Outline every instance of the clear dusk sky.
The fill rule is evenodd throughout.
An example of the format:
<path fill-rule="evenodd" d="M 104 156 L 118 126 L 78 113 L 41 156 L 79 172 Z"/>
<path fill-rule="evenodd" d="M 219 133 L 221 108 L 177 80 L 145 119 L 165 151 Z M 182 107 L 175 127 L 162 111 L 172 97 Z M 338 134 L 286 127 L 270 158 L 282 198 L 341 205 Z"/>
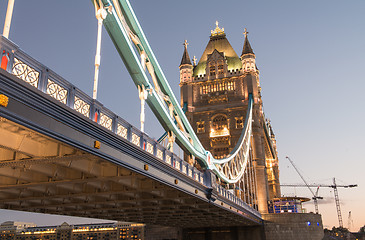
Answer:
<path fill-rule="evenodd" d="M 348 212 L 352 212 L 354 227 L 350 229 L 357 232 L 365 223 L 365 159 L 364 155 L 365 137 L 365 1 L 361 0 L 340 1 L 336 0 L 304 1 L 281 0 L 253 1 L 237 0 L 217 1 L 130 0 L 132 5 L 153 50 L 178 99 L 179 95 L 179 66 L 183 51 L 183 42 L 186 38 L 189 43 L 188 50 L 191 58 L 195 55 L 199 60 L 209 39 L 210 31 L 215 28 L 215 21 L 219 20 L 219 26 L 224 28 L 228 39 L 239 56 L 242 50 L 244 37 L 242 32 L 247 28 L 251 45 L 256 55 L 256 62 L 259 69 L 265 115 L 271 119 L 278 146 L 281 183 L 302 183 L 301 179 L 284 156 L 290 156 L 309 183 L 331 184 L 334 176 L 339 184 L 358 184 L 359 188 L 339 190 L 344 227 L 348 227 Z M 92 2 L 88 0 L 66 1 L 44 0 L 16 0 L 9 38 L 27 53 L 91 96 L 92 92 L 96 43 L 97 25 Z M 103 30 L 98 100 L 121 117 L 138 127 L 140 104 L 137 90 L 107 34 Z M 96 220 L 23 213 L 0 210 L 0 222 L 10 220 L 35 222 L 39 225 L 61 224 L 64 220 L 70 223 L 101 222 Z M 332 188 L 321 188 L 319 192 L 324 199 L 319 201 L 319 208 L 325 227 L 339 226 Z M 164 132 L 151 112 L 147 110 L 145 131 L 156 139 Z M 282 193 L 287 196 L 300 196 L 311 197 L 309 190 L 304 188 L 282 188 Z M 7 0 L 0 0 L 0 28 L 2 32 L 7 4 Z M 304 205 L 308 211 L 314 211 L 313 201 Z"/>

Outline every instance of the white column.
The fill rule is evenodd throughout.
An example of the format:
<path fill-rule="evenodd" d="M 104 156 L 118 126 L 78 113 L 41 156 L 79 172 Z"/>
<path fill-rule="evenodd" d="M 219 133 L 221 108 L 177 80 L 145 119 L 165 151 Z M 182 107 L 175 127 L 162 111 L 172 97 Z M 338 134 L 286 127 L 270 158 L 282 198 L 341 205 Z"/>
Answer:
<path fill-rule="evenodd" d="M 93 95 L 93 99 L 96 99 L 97 97 L 98 79 L 100 62 L 101 54 L 100 56 L 101 48 L 101 43 L 102 25 L 103 21 L 106 17 L 107 16 L 107 12 L 100 4 L 100 8 L 96 10 L 96 17 L 98 21 L 98 26 L 97 43 L 95 59 L 95 71 L 94 78 Z M 95 6 L 96 9 L 97 7 L 96 2 L 94 2 Z"/>
<path fill-rule="evenodd" d="M 148 93 L 145 89 L 144 85 L 142 85 L 142 87 L 138 85 L 139 97 L 141 101 L 141 111 L 140 115 L 141 129 L 140 129 L 143 133 L 144 131 L 145 114 L 145 101 L 147 98 Z"/>
<path fill-rule="evenodd" d="M 9 37 L 9 34 L 11 22 L 13 10 L 14 4 L 14 0 L 8 0 L 8 4 L 6 16 L 5 21 L 3 32 L 3 36 L 7 38 Z"/>

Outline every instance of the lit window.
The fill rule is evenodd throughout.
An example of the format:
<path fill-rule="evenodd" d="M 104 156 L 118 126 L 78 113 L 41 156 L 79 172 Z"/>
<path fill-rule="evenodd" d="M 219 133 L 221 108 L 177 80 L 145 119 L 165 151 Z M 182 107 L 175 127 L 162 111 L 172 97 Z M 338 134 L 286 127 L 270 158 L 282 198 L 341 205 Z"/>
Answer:
<path fill-rule="evenodd" d="M 221 130 L 225 128 L 227 128 L 227 117 L 223 115 L 220 115 L 216 116 L 213 120 L 213 129 L 216 130 Z"/>
<path fill-rule="evenodd" d="M 243 117 L 235 117 L 236 121 L 236 127 L 237 129 L 242 128 L 243 128 Z"/>
<path fill-rule="evenodd" d="M 215 66 L 213 65 L 214 66 L 210 66 L 210 76 L 215 76 L 216 72 Z"/>
<path fill-rule="evenodd" d="M 227 90 L 229 91 L 233 91 L 234 89 L 234 83 L 232 82 L 228 82 L 227 85 Z"/>
<path fill-rule="evenodd" d="M 202 121 L 198 121 L 200 122 L 197 122 L 197 133 L 204 133 L 205 132 L 205 128 L 204 123 L 206 122 Z"/>
<path fill-rule="evenodd" d="M 224 69 L 223 65 L 218 65 L 218 74 L 223 74 L 224 73 Z"/>

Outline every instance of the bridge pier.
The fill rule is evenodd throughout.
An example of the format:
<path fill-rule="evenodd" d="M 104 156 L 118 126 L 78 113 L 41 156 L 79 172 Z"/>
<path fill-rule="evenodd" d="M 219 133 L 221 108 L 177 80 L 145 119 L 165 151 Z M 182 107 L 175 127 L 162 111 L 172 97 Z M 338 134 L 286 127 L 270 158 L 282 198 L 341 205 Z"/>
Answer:
<path fill-rule="evenodd" d="M 217 227 L 195 228 L 178 228 L 162 226 L 152 225 L 147 225 L 145 228 L 145 234 L 146 240 L 211 240 L 265 240 L 264 231 L 263 226 L 254 226 L 244 227 L 240 226 L 226 227 Z"/>
<path fill-rule="evenodd" d="M 262 226 L 254 226 L 248 227 L 234 226 L 232 227 L 228 227 L 206 228 L 193 228 L 183 229 L 183 240 L 265 240 L 263 228 Z"/>

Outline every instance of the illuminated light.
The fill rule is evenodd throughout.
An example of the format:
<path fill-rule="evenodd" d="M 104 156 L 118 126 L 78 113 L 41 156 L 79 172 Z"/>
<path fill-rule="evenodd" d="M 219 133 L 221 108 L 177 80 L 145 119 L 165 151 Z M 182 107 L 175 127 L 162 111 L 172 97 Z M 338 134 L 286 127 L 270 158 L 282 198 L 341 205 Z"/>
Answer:
<path fill-rule="evenodd" d="M 99 113 L 95 112 L 94 117 L 94 121 L 97 122 L 98 120 L 98 114 Z"/>
<path fill-rule="evenodd" d="M 230 131 L 227 128 L 226 126 L 224 129 L 220 130 L 216 130 L 216 132 L 213 128 L 212 130 L 211 128 L 210 137 L 215 137 L 228 136 L 230 135 Z"/>
<path fill-rule="evenodd" d="M 317 224 L 318 227 L 320 225 L 318 221 Z"/>
<path fill-rule="evenodd" d="M 21 233 L 27 235 L 34 234 L 49 234 L 57 232 L 54 230 L 49 230 L 47 231 L 42 231 L 28 232 L 23 232 Z"/>
<path fill-rule="evenodd" d="M 98 141 L 94 141 L 94 148 L 99 149 L 100 149 L 100 142 Z"/>
<path fill-rule="evenodd" d="M 144 170 L 147 171 L 148 171 L 149 167 L 146 163 L 144 166 Z"/>
<path fill-rule="evenodd" d="M 95 231 L 109 231 L 117 229 L 116 227 L 112 227 L 108 228 L 104 228 L 92 229 L 87 228 L 77 229 L 73 229 L 72 232 L 80 232 Z"/>
<path fill-rule="evenodd" d="M 311 224 L 310 220 L 309 222 L 308 220 L 307 225 L 310 226 Z"/>
<path fill-rule="evenodd" d="M 7 69 L 8 62 L 9 60 L 7 56 L 5 54 L 2 58 L 1 63 L 1 68 L 5 70 Z"/>
<path fill-rule="evenodd" d="M 0 106 L 7 107 L 9 101 L 8 97 L 2 94 L 0 94 Z"/>

